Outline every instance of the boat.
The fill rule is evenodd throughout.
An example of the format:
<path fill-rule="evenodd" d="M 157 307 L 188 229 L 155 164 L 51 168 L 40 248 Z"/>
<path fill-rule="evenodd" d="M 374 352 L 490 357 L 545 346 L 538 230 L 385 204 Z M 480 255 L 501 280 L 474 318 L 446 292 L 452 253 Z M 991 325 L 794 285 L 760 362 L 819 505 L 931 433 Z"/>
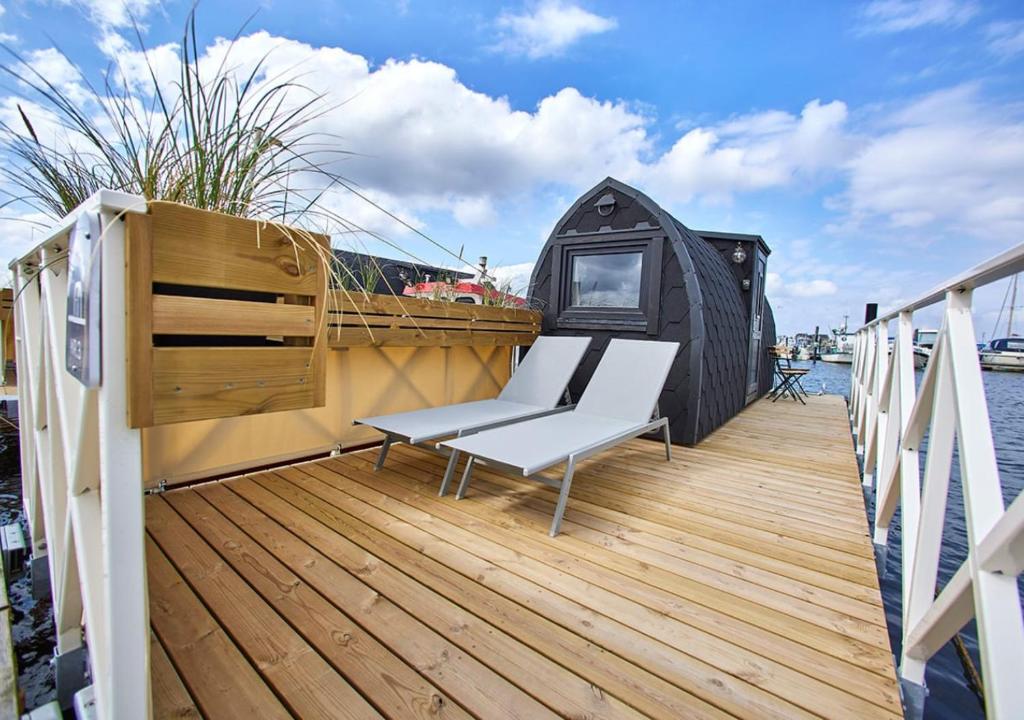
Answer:
<path fill-rule="evenodd" d="M 820 354 L 820 359 L 825 362 L 845 364 L 852 364 L 853 360 L 854 339 L 854 335 L 849 333 L 847 327 L 848 321 L 848 317 L 844 319 L 843 327 L 832 330 L 833 336 L 833 344 L 830 348 Z"/>
<path fill-rule="evenodd" d="M 998 371 L 1024 371 L 1024 339 L 1013 332 L 1014 314 L 1017 296 L 1019 273 L 1014 275 L 1007 290 L 996 324 L 998 328 L 1003 312 L 1008 310 L 1008 317 L 1005 337 L 994 339 L 979 352 L 979 359 L 982 369 Z"/>
<path fill-rule="evenodd" d="M 913 337 L 913 343 L 914 365 L 916 369 L 921 369 L 926 366 L 938 337 L 939 330 L 930 328 L 920 328 L 914 330 Z"/>
<path fill-rule="evenodd" d="M 984 370 L 1024 372 L 1024 337 L 1014 337 L 994 339 L 978 354 L 981 366 Z"/>
<path fill-rule="evenodd" d="M 508 307 L 525 307 L 527 303 L 525 299 L 510 292 L 508 288 L 500 289 L 496 287 L 496 279 L 487 272 L 487 256 L 482 256 L 479 261 L 479 268 L 477 276 L 469 281 L 464 279 L 432 280 L 428 274 L 424 281 L 411 283 L 404 288 L 403 296 L 468 304 L 487 305 L 496 305 Z"/>

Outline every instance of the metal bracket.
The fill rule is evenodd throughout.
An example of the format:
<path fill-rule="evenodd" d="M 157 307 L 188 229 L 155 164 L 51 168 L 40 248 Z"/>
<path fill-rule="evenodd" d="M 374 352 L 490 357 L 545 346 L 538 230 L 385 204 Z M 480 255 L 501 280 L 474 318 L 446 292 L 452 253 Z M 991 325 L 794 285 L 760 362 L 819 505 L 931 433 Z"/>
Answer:
<path fill-rule="evenodd" d="M 49 565 L 48 554 L 42 554 L 37 556 L 33 556 L 30 562 L 31 592 L 34 600 L 48 600 L 51 596 L 50 572 Z"/>
<path fill-rule="evenodd" d="M 71 709 L 74 703 L 75 694 L 86 686 L 86 667 L 87 651 L 85 645 L 80 646 L 62 654 L 55 653 L 51 663 L 54 669 L 58 702 L 63 709 Z"/>
<path fill-rule="evenodd" d="M 162 479 L 158 481 L 157 487 L 152 488 L 148 488 L 144 490 L 144 495 L 157 495 L 165 493 L 167 490 L 167 483 L 166 479 Z"/>
<path fill-rule="evenodd" d="M 74 696 L 74 705 L 75 715 L 77 720 L 95 720 L 98 716 L 95 698 L 94 685 L 90 684 L 77 692 Z"/>
<path fill-rule="evenodd" d="M 902 678 L 900 680 L 900 690 L 904 713 L 906 720 L 922 720 L 925 701 L 929 693 L 927 686 Z"/>
<path fill-rule="evenodd" d="M 888 552 L 888 545 L 885 545 L 874 543 L 876 570 L 880 581 L 886 578 L 886 564 Z"/>

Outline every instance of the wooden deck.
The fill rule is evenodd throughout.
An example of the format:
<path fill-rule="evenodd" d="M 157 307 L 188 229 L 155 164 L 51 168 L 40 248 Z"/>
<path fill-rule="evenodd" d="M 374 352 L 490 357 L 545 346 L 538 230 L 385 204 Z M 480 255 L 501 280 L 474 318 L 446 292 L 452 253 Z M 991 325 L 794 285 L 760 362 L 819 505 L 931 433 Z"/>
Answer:
<path fill-rule="evenodd" d="M 383 472 L 372 472 L 373 452 L 363 452 L 165 493 L 148 499 L 147 515 L 154 707 L 156 717 L 261 718 L 585 718 L 612 717 L 707 718 L 892 718 L 901 710 L 844 402 L 838 396 L 811 397 L 808 404 L 757 402 L 696 448 L 675 448 L 675 461 L 666 464 L 661 444 L 639 440 L 585 462 L 577 471 L 561 536 L 547 537 L 556 492 L 545 486 L 478 469 L 467 499 L 437 498 L 443 459 L 419 450 L 396 445 Z"/>

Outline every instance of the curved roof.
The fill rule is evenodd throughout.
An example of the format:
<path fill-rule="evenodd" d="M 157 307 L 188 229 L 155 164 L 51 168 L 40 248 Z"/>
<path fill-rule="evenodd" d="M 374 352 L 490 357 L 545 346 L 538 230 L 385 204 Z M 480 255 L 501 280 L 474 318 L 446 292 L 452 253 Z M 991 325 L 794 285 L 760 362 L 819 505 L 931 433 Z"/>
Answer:
<path fill-rule="evenodd" d="M 682 296 L 671 292 L 675 287 L 661 286 L 662 304 L 659 332 L 674 322 L 685 319 L 688 337 L 679 338 L 683 345 L 677 364 L 687 365 L 679 371 L 681 383 L 670 380 L 665 389 L 667 395 L 682 394 L 686 397 L 664 398 L 685 411 L 687 426 L 680 438 L 688 442 L 696 442 L 743 408 L 745 399 L 749 319 L 746 301 L 727 262 L 711 244 L 692 231 L 640 191 L 609 177 L 581 196 L 558 221 L 538 259 L 531 282 L 531 293 L 549 285 L 543 273 L 550 273 L 551 263 L 546 261 L 552 246 L 580 234 L 592 234 L 597 239 L 602 234 L 645 231 L 661 229 L 667 236 L 673 252 L 665 253 L 664 264 L 673 258 L 680 264 Z M 611 216 L 601 216 L 596 207 L 609 192 L 621 199 Z"/>

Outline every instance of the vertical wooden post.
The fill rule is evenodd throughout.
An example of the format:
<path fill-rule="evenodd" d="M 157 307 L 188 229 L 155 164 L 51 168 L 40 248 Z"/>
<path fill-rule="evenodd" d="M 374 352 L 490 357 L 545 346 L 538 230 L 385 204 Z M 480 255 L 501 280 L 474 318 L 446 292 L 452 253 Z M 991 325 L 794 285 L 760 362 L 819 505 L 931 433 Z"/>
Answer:
<path fill-rule="evenodd" d="M 144 545 L 145 528 L 142 477 L 141 431 L 128 426 L 129 402 L 125 361 L 127 354 L 125 262 L 126 258 L 125 223 L 118 214 L 105 210 L 102 214 L 103 238 L 101 242 L 102 274 L 102 384 L 99 391 L 100 468 L 102 480 L 102 537 L 104 577 L 94 579 L 104 582 L 106 601 L 105 627 L 109 666 L 98 673 L 97 682 L 103 685 L 99 694 L 106 704 L 101 710 L 102 716 L 114 718 L 147 718 L 151 715 L 150 692 L 148 595 Z"/>

